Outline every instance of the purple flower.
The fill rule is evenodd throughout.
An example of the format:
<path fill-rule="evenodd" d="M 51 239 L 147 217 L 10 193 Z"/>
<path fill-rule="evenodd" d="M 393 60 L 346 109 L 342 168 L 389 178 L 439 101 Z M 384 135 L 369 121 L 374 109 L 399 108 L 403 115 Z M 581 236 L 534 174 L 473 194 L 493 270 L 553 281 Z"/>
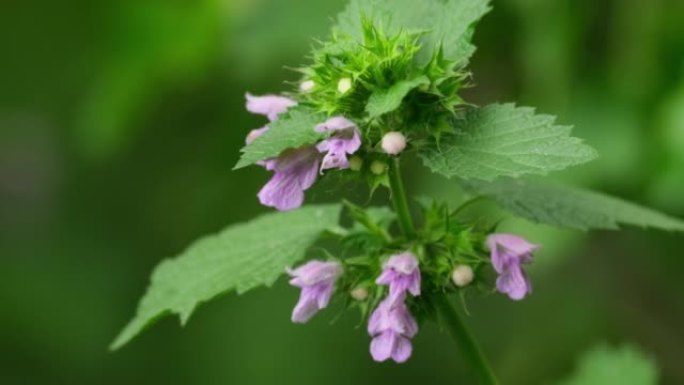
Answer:
<path fill-rule="evenodd" d="M 337 116 L 331 118 L 315 127 L 316 132 L 323 132 L 334 133 L 331 137 L 321 142 L 317 145 L 317 149 L 322 153 L 326 153 L 321 164 L 321 171 L 332 168 L 345 169 L 349 167 L 347 155 L 355 153 L 361 147 L 361 139 L 359 130 L 355 123 L 341 116 Z"/>
<path fill-rule="evenodd" d="M 264 115 L 271 121 L 276 120 L 277 116 L 285 111 L 289 108 L 297 105 L 297 102 L 288 98 L 276 95 L 254 96 L 248 93 L 246 95 L 246 109 L 252 113 Z"/>
<path fill-rule="evenodd" d="M 410 356 L 412 352 L 412 346 L 410 340 L 417 332 L 416 322 L 408 311 L 404 302 L 407 291 L 414 296 L 420 295 L 421 278 L 418 261 L 414 255 L 408 251 L 401 254 L 391 256 L 383 266 L 383 271 L 375 282 L 380 285 L 389 285 L 389 294 L 378 306 L 370 317 L 368 331 L 373 338 L 370 349 L 371 354 L 376 361 L 383 361 L 390 358 L 399 363 L 405 362 Z"/>
<path fill-rule="evenodd" d="M 521 267 L 523 263 L 531 263 L 533 259 L 532 253 L 540 247 L 517 236 L 508 234 L 492 234 L 487 237 L 487 244 L 491 252 L 491 259 L 493 267 L 499 275 L 496 283 L 498 291 L 507 295 L 514 300 L 521 300 L 532 291 L 531 282 Z"/>
<path fill-rule="evenodd" d="M 276 120 L 278 115 L 284 112 L 290 107 L 295 106 L 297 103 L 293 100 L 283 97 L 274 95 L 256 96 L 247 93 L 246 96 L 247 102 L 246 107 L 249 112 L 266 115 L 271 122 Z M 251 130 L 245 140 L 246 144 L 250 144 L 269 130 L 268 125 L 260 128 Z M 273 158 L 256 162 L 256 164 L 260 165 L 269 170 L 273 169 L 275 162 Z"/>
<path fill-rule="evenodd" d="M 275 159 L 266 160 L 262 164 L 266 169 L 274 171 L 274 175 L 260 191 L 258 197 L 261 203 L 266 206 L 273 207 L 280 211 L 292 210 L 301 206 L 304 200 L 304 191 L 311 187 L 317 178 L 320 159 L 320 155 L 314 146 L 309 146 L 294 150 L 288 150 L 282 153 Z"/>
<path fill-rule="evenodd" d="M 395 304 L 404 301 L 406 290 L 414 296 L 420 295 L 421 277 L 417 259 L 413 254 L 408 251 L 398 255 L 391 256 L 383 266 L 383 271 L 380 276 L 376 279 L 376 283 L 380 285 L 389 285 L 389 298 L 390 303 Z"/>
<path fill-rule="evenodd" d="M 387 297 L 377 307 L 369 319 L 368 330 L 369 335 L 373 338 L 370 347 L 370 351 L 372 356 L 375 361 L 381 362 L 391 358 L 398 363 L 403 363 L 412 355 L 412 345 L 410 339 L 415 336 L 418 330 L 416 322 L 409 312 L 404 303 L 393 304 Z"/>
<path fill-rule="evenodd" d="M 293 270 L 288 269 L 288 273 L 292 278 L 289 283 L 294 286 L 301 288 L 299 300 L 293 311 L 291 319 L 296 323 L 306 323 L 316 312 L 328 306 L 334 288 L 334 284 L 338 277 L 342 274 L 343 270 L 342 266 L 337 262 L 326 262 L 313 260 Z"/>

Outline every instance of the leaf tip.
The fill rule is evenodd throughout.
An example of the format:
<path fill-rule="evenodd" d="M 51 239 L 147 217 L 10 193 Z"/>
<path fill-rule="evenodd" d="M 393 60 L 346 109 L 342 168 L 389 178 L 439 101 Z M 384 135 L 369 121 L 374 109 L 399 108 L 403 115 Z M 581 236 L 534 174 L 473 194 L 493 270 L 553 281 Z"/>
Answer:
<path fill-rule="evenodd" d="M 240 158 L 237 163 L 233 166 L 232 171 L 238 170 L 244 168 L 250 164 L 250 163 L 244 160 L 244 158 Z"/>
<path fill-rule="evenodd" d="M 134 336 L 138 333 L 140 328 L 135 326 L 135 319 L 134 321 L 129 322 L 126 326 L 116 337 L 110 344 L 108 347 L 108 351 L 113 352 L 118 350 L 131 341 Z"/>
<path fill-rule="evenodd" d="M 180 321 L 181 327 L 185 327 L 191 316 L 194 310 L 195 306 L 193 305 L 187 308 L 182 310 L 179 314 Z"/>

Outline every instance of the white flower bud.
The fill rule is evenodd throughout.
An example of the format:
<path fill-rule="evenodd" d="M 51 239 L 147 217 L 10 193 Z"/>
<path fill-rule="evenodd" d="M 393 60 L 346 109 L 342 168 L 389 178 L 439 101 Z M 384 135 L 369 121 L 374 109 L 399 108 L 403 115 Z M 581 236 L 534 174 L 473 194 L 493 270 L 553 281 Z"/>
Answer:
<path fill-rule="evenodd" d="M 312 90 L 316 85 L 316 83 L 312 80 L 306 80 L 301 83 L 299 89 L 300 87 L 300 91 L 304 92 L 308 92 Z"/>
<path fill-rule="evenodd" d="M 356 300 L 359 301 L 364 301 L 369 297 L 369 293 L 367 289 L 363 287 L 358 287 L 353 289 L 350 293 L 351 297 Z"/>
<path fill-rule="evenodd" d="M 381 142 L 381 146 L 384 152 L 390 155 L 397 155 L 405 149 L 406 145 L 406 139 L 404 135 L 400 132 L 392 131 L 384 135 Z"/>
<path fill-rule="evenodd" d="M 371 173 L 375 174 L 376 175 L 380 175 L 384 174 L 387 170 L 388 166 L 385 162 L 378 160 L 376 160 L 371 163 L 370 168 Z"/>
<path fill-rule="evenodd" d="M 343 78 L 339 80 L 337 88 L 340 93 L 343 94 L 347 93 L 352 87 L 352 79 L 350 78 Z"/>
<path fill-rule="evenodd" d="M 363 164 L 363 160 L 360 156 L 354 156 L 349 159 L 349 168 L 353 171 L 360 171 L 362 168 Z"/>
<path fill-rule="evenodd" d="M 463 287 L 469 285 L 473 281 L 474 277 L 474 273 L 471 267 L 467 265 L 460 265 L 455 267 L 452 273 L 451 278 L 453 283 L 458 287 Z"/>

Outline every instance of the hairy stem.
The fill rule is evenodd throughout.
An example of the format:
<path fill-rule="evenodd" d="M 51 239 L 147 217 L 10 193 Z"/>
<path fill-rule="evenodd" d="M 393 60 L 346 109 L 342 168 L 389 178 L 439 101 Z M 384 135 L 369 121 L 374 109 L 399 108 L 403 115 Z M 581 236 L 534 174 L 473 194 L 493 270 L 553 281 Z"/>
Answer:
<path fill-rule="evenodd" d="M 450 333 L 460 347 L 469 365 L 475 372 L 481 384 L 486 385 L 497 385 L 498 381 L 489 363 L 474 337 L 467 327 L 463 320 L 451 303 L 446 295 L 435 295 L 431 301 L 438 312 L 444 324 L 448 329 Z"/>
<path fill-rule="evenodd" d="M 412 218 L 410 212 L 404 186 L 401 174 L 399 157 L 394 157 L 389 170 L 389 177 L 391 196 L 395 210 L 397 214 L 400 227 L 403 234 L 407 239 L 412 239 L 415 235 L 415 231 Z"/>

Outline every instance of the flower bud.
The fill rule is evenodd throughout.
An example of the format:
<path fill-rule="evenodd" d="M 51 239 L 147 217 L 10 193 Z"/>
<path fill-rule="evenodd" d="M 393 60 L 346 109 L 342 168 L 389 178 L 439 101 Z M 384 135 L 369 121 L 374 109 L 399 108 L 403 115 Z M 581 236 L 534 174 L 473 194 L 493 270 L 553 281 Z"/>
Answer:
<path fill-rule="evenodd" d="M 381 141 L 381 146 L 384 152 L 390 155 L 397 155 L 405 149 L 406 145 L 406 139 L 404 135 L 400 132 L 392 131 L 384 135 Z"/>
<path fill-rule="evenodd" d="M 306 80 L 301 83 L 299 89 L 300 87 L 300 91 L 305 92 L 307 92 L 312 91 L 316 84 L 313 80 Z"/>
<path fill-rule="evenodd" d="M 353 171 L 360 171 L 362 168 L 363 164 L 363 160 L 360 156 L 354 156 L 349 159 L 349 168 Z"/>
<path fill-rule="evenodd" d="M 385 173 L 386 172 L 388 167 L 386 163 L 382 161 L 378 160 L 376 160 L 372 162 L 370 166 L 370 170 L 373 174 L 377 175 L 381 175 Z"/>
<path fill-rule="evenodd" d="M 453 283 L 458 287 L 463 287 L 468 285 L 472 282 L 474 277 L 474 273 L 471 267 L 467 265 L 460 265 L 456 266 L 452 272 L 451 278 Z"/>
<path fill-rule="evenodd" d="M 363 287 L 358 287 L 351 290 L 350 294 L 352 298 L 358 301 L 364 301 L 369 297 L 369 293 L 367 289 Z"/>
<path fill-rule="evenodd" d="M 339 80 L 337 88 L 340 93 L 343 94 L 347 93 L 352 87 L 352 79 L 347 77 L 348 78 L 343 78 Z"/>

